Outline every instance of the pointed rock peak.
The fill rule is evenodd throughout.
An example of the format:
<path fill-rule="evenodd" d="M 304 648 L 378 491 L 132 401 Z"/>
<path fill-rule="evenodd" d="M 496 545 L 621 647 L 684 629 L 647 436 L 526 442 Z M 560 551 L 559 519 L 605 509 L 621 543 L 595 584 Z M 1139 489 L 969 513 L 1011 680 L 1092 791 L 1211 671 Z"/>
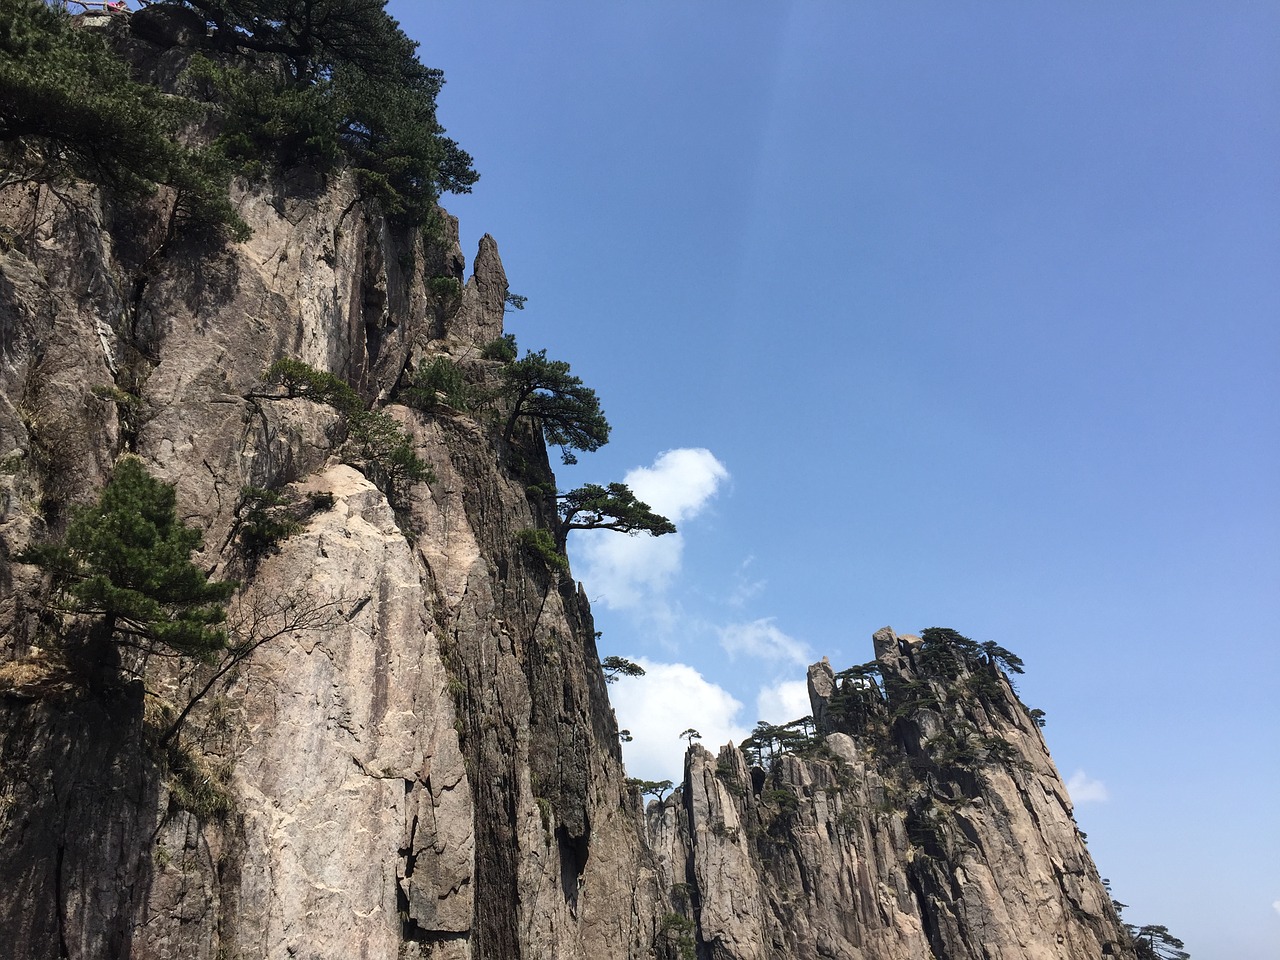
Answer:
<path fill-rule="evenodd" d="M 445 338 L 477 346 L 482 346 L 501 336 L 503 331 L 503 318 L 508 290 L 506 275 L 499 256 L 496 241 L 487 233 L 481 238 L 474 263 L 472 276 L 466 283 L 459 308 L 443 325 Z"/>
<path fill-rule="evenodd" d="M 823 730 L 828 702 L 835 690 L 834 672 L 828 657 L 823 657 L 822 661 L 810 665 L 807 674 L 807 690 L 811 707 L 811 714 L 819 730 Z"/>
<path fill-rule="evenodd" d="M 473 269 L 473 278 L 481 295 L 481 301 L 487 311 L 502 310 L 508 290 L 507 278 L 499 255 L 497 243 L 491 235 L 486 234 L 480 239 Z"/>
<path fill-rule="evenodd" d="M 873 633 L 874 650 L 878 661 L 895 660 L 899 652 L 898 637 L 890 626 L 886 626 Z"/>

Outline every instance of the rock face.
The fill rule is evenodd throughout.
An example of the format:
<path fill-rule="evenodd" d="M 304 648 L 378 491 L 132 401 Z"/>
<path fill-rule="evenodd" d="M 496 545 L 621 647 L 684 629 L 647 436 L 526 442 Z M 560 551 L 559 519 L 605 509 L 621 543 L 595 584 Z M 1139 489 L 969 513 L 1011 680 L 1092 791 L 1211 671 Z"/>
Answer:
<path fill-rule="evenodd" d="M 485 236 L 466 282 L 455 222 L 444 213 L 435 240 L 394 227 L 343 177 L 296 176 L 237 190 L 235 204 L 254 233 L 240 245 L 163 239 L 166 197 L 126 218 L 92 188 L 16 184 L 0 190 L 0 937 L 20 960 L 342 958 L 904 958 L 1073 960 L 1128 953 L 1038 729 L 998 669 L 970 663 L 931 673 L 890 630 L 877 633 L 878 680 L 838 677 L 825 662 L 809 671 L 816 731 L 777 753 L 690 749 L 682 787 L 646 812 L 626 779 L 584 592 L 521 545 L 520 532 L 551 526 L 550 465 L 536 429 L 502 440 L 500 408 L 416 410 L 395 402 L 407 370 L 448 356 L 472 385 L 493 387 L 501 365 L 481 353 L 501 332 L 507 284 L 495 241 Z M 229 619 L 243 654 L 213 667 L 128 654 L 113 685 L 87 683 L 68 663 L 43 572 L 12 559 L 22 548 L 62 533 L 75 506 L 93 501 L 124 452 L 176 487 L 180 516 L 203 532 L 202 568 L 242 583 Z M 268 367 L 287 357 L 339 378 L 401 429 L 432 475 L 400 487 L 352 452 L 342 412 L 263 380 Z M 272 551 L 245 552 L 246 487 L 274 490 L 295 523 Z M 155 29 L 138 43 L 185 43 Z"/>
<path fill-rule="evenodd" d="M 701 948 L 709 958 L 835 957 L 862 960 L 897 958 L 1091 958 L 1133 955 L 1071 815 L 1071 805 L 1036 724 L 996 665 L 963 662 L 935 669 L 914 661 L 891 628 L 876 633 L 878 682 L 867 669 L 839 682 L 826 662 L 810 667 L 809 687 L 818 729 L 807 745 L 750 767 L 743 751 L 729 744 L 715 757 L 698 746 L 689 751 L 683 789 L 647 813 L 664 883 L 692 891 L 688 918 L 695 922 Z"/>
<path fill-rule="evenodd" d="M 0 623 L 11 674 L 36 680 L 6 685 L 0 848 L 5 939 L 30 957 L 606 956 L 618 946 L 644 953 L 661 910 L 628 790 L 585 599 L 570 580 L 554 576 L 519 546 L 518 531 L 547 524 L 546 501 L 526 488 L 549 471 L 541 442 L 508 452 L 483 415 L 386 406 L 435 475 L 392 504 L 375 483 L 342 461 L 342 417 L 332 408 L 262 382 L 271 362 L 289 356 L 348 381 L 371 404 L 389 396 L 412 358 L 452 355 L 474 380 L 496 377 L 497 363 L 478 359 L 481 345 L 501 334 L 506 281 L 495 243 L 486 236 L 467 284 L 440 284 L 463 259 L 448 231 L 435 248 L 397 232 L 340 177 L 304 201 L 258 189 L 238 197 L 253 238 L 232 248 L 178 247 L 141 272 L 92 191 L 11 190 L 3 197 L 10 242 L 0 261 L 3 354 L 0 432 L 2 452 Z M 73 506 L 93 500 L 121 452 L 140 455 L 152 473 L 176 485 L 180 514 L 204 532 L 203 566 L 244 583 L 231 620 L 254 635 L 279 634 L 215 682 L 186 722 L 177 752 L 154 742 L 209 674 L 160 662 L 141 664 L 139 681 L 101 702 L 51 667 L 41 571 L 7 559 L 46 533 L 59 534 Z M 251 485 L 300 501 L 313 494 L 333 498 L 271 555 L 248 565 L 236 546 L 242 490 Z M 211 783 L 217 796 L 192 799 L 193 788 Z"/>

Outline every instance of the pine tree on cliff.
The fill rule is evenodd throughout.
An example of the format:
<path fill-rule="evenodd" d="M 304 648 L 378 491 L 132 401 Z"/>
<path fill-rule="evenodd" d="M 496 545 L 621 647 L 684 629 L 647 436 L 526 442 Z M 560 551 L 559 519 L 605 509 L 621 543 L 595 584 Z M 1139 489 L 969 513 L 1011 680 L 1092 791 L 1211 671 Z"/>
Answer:
<path fill-rule="evenodd" d="M 436 115 L 436 101 L 444 82 L 442 71 L 424 66 L 416 56 L 417 46 L 386 11 L 386 0 L 187 0 L 187 4 L 206 19 L 216 59 L 222 50 L 274 58 L 284 69 L 278 72 L 250 72 L 206 60 L 196 65 L 196 73 L 212 81 L 222 104 L 224 131 L 219 144 L 229 155 L 253 163 L 267 158 L 282 164 L 346 159 L 367 195 L 380 199 L 386 212 L 412 223 L 425 223 L 442 192 L 466 193 L 478 178 L 469 155 L 445 135 Z"/>
<path fill-rule="evenodd" d="M 604 529 L 630 534 L 645 532 L 655 537 L 676 532 L 676 527 L 669 519 L 654 512 L 647 503 L 640 501 L 626 484 L 612 481 L 606 488 L 596 484 L 588 484 L 557 497 L 559 520 L 557 531 L 557 546 L 563 552 L 570 530 Z"/>
<path fill-rule="evenodd" d="M 184 524 L 176 515 L 174 488 L 151 477 L 137 457 L 122 458 L 96 504 L 77 510 L 62 541 L 31 548 L 16 557 L 19 562 L 34 563 L 52 572 L 55 588 L 64 591 L 67 612 L 90 618 L 90 655 L 102 656 L 107 645 L 130 646 L 146 651 L 184 655 L 208 662 L 225 646 L 225 602 L 238 586 L 234 582 L 212 581 L 190 560 L 190 553 L 201 545 L 201 532 Z"/>
<path fill-rule="evenodd" d="M 1190 955 L 1184 948 L 1184 942 L 1170 933 L 1167 926 L 1154 924 L 1135 929 L 1129 926 L 1138 960 L 1190 960 Z"/>
<path fill-rule="evenodd" d="M 174 223 L 197 222 L 206 227 L 226 227 L 234 238 L 247 237 L 247 229 L 226 199 L 229 174 L 217 153 L 184 146 L 179 132 L 199 112 L 193 103 L 132 79 L 129 66 L 109 49 L 101 31 L 73 28 L 70 15 L 39 0 L 7 0 L 0 8 L 0 185 L 20 181 L 55 183 L 79 179 L 101 184 L 126 200 L 148 194 L 161 184 L 174 188 Z"/>
<path fill-rule="evenodd" d="M 597 450 L 608 442 L 610 429 L 594 390 L 585 386 L 580 378 L 571 374 L 568 362 L 547 359 L 545 349 L 536 353 L 529 351 L 523 359 L 507 364 L 502 371 L 504 391 L 512 403 L 503 432 L 504 442 L 511 443 L 517 422 L 523 417 L 537 420 L 546 443 L 561 447 L 563 463 L 575 464 L 574 450 L 589 452 Z"/>

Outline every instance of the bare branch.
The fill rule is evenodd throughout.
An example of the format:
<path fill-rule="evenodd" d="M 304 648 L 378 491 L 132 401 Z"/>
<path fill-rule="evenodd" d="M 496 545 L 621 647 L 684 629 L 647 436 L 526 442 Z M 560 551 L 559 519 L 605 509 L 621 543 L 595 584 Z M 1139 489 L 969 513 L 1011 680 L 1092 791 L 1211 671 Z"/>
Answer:
<path fill-rule="evenodd" d="M 173 739 L 193 709 L 221 679 L 247 659 L 260 647 L 274 640 L 308 630 L 329 628 L 337 625 L 342 618 L 342 596 L 321 601 L 300 587 L 281 595 L 254 594 L 249 600 L 242 593 L 233 604 L 228 616 L 228 628 L 231 639 L 214 671 L 187 703 L 159 740 L 161 747 Z"/>

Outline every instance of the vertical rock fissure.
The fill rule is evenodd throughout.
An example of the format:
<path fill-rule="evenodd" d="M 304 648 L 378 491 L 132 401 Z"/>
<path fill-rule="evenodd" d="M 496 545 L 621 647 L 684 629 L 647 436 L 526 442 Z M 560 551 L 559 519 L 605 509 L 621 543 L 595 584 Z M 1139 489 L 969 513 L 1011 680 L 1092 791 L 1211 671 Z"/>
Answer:
<path fill-rule="evenodd" d="M 67 906 L 63 884 L 65 846 L 60 842 L 56 849 L 54 876 L 54 892 L 55 914 L 60 960 L 69 960 L 70 956 L 66 936 L 66 914 Z"/>

